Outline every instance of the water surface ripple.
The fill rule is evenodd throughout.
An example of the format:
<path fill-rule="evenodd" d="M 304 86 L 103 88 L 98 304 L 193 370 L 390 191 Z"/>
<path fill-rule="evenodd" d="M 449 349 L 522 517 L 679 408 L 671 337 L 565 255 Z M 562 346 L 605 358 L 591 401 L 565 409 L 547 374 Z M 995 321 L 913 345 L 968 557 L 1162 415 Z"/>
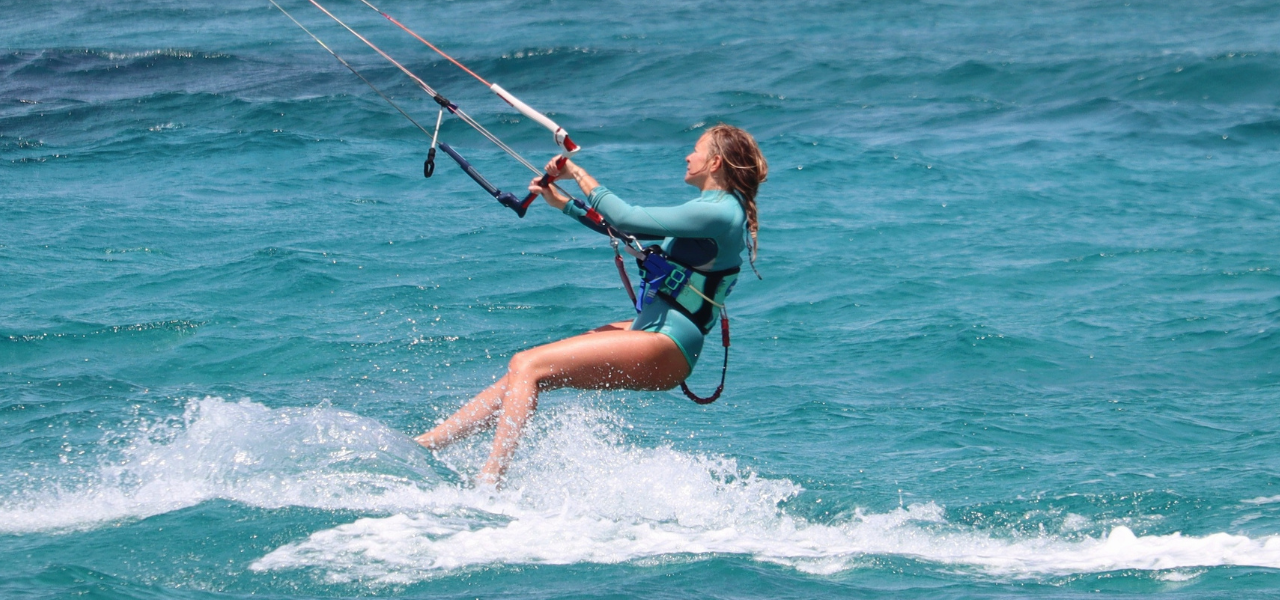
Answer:
<path fill-rule="evenodd" d="M 1033 7 L 1000 2 L 594 2 L 384 2 L 380 7 L 566 126 L 585 148 L 579 160 L 616 192 L 639 203 L 676 204 L 694 195 L 679 181 L 685 155 L 703 127 L 724 120 L 755 132 L 772 166 L 760 199 L 762 280 L 744 279 L 732 299 L 735 337 L 726 397 L 705 409 L 671 393 L 548 393 L 504 492 L 485 493 L 466 486 L 487 452 L 483 437 L 433 456 L 410 440 L 494 379 L 514 352 L 628 315 L 606 241 L 542 206 L 518 221 L 445 161 L 430 181 L 419 176 L 428 140 L 268 3 L 91 2 L 43 6 L 0 0 L 0 514 L 0 595 L 17 598 L 480 597 L 957 598 L 1146 595 L 1195 599 L 1276 596 L 1280 586 L 1280 203 L 1280 7 L 1273 2 L 1062 2 Z M 327 5 L 535 162 L 553 155 L 549 135 L 360 3 L 334 0 Z M 401 74 L 303 1 L 283 5 L 424 124 L 436 105 Z M 455 119 L 440 132 L 502 188 L 520 191 L 530 175 Z M 697 390 L 715 386 L 706 363 L 692 377 Z"/>

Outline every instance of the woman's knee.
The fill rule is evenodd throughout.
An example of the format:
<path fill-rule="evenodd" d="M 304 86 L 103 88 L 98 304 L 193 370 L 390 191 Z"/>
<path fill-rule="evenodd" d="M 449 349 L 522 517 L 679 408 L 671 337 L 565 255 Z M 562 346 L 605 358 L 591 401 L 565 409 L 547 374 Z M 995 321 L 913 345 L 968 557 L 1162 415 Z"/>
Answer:
<path fill-rule="evenodd" d="M 528 369 L 531 365 L 531 360 L 528 355 L 528 351 L 521 351 L 512 355 L 508 363 L 508 372 L 507 377 L 509 378 Z"/>
<path fill-rule="evenodd" d="M 518 352 L 513 355 L 508 365 L 508 377 L 525 380 L 533 379 L 536 382 L 542 378 L 542 364 L 535 349 Z"/>

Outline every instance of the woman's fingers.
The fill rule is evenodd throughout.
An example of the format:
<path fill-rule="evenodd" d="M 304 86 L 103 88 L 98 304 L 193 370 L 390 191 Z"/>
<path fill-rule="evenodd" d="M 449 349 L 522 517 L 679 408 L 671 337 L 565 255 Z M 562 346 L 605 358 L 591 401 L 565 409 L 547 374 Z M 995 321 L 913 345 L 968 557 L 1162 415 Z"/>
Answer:
<path fill-rule="evenodd" d="M 545 166 L 545 172 L 554 180 L 559 178 L 572 176 L 572 174 L 577 167 L 573 162 L 565 158 L 563 167 L 556 166 L 561 157 L 555 157 Z"/>

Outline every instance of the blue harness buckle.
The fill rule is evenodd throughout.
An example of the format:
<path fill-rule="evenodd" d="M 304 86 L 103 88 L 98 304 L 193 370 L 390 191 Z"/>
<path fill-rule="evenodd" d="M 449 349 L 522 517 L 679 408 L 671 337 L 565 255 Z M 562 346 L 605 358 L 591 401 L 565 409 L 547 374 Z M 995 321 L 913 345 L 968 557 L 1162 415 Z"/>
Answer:
<path fill-rule="evenodd" d="M 689 273 L 686 268 L 672 263 L 655 250 L 649 250 L 640 265 L 641 293 L 637 295 L 635 307 L 638 313 L 646 306 L 651 303 L 659 292 L 667 293 L 673 297 L 678 296 L 689 279 Z"/>

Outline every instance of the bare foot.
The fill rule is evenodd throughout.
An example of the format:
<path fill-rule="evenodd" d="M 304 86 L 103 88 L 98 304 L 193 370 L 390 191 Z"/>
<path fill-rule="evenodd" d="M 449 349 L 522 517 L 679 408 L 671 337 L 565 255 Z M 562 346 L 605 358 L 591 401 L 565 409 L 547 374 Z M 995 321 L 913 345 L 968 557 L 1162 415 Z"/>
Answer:
<path fill-rule="evenodd" d="M 434 434 L 434 430 L 413 438 L 415 442 L 423 446 L 429 450 L 434 451 L 441 449 L 449 443 L 449 439 L 441 439 L 441 436 Z"/>
<path fill-rule="evenodd" d="M 474 485 L 477 490 L 496 492 L 501 486 L 502 480 L 500 476 L 494 475 L 483 471 L 476 476 L 474 481 Z"/>

